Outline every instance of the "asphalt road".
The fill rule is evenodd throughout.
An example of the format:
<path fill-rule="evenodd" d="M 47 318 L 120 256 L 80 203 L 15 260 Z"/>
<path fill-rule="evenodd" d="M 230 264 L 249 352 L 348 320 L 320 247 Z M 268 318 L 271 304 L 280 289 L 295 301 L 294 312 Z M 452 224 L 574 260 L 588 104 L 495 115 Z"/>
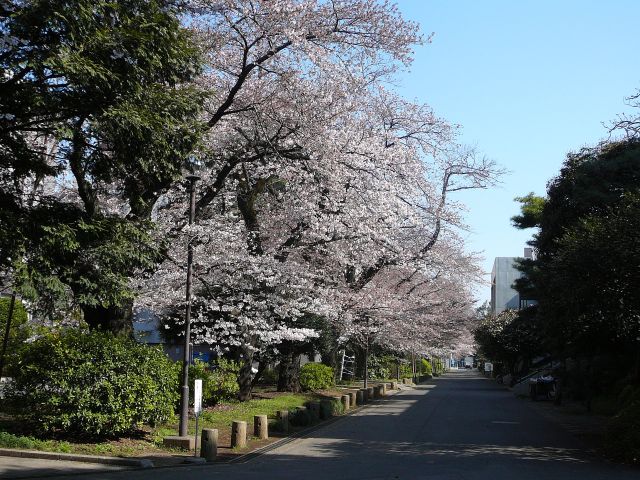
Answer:
<path fill-rule="evenodd" d="M 448 374 L 436 380 L 433 385 L 424 385 L 402 392 L 310 433 L 307 437 L 296 440 L 243 463 L 228 465 L 198 466 L 82 475 L 85 479 L 116 480 L 222 479 L 226 480 L 281 479 L 309 480 L 322 479 L 366 480 L 391 479 L 470 480 L 551 480 L 640 479 L 640 469 L 610 464 L 594 457 L 578 439 L 528 406 L 527 401 L 519 400 L 503 388 L 475 373 L 462 371 Z"/>

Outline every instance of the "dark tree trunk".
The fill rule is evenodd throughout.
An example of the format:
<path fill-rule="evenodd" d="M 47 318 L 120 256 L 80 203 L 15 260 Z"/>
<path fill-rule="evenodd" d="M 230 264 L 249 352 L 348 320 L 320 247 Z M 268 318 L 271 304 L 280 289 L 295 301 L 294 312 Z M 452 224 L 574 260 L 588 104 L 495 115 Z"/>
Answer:
<path fill-rule="evenodd" d="M 281 358 L 278 367 L 278 379 L 277 390 L 281 392 L 285 391 L 297 393 L 301 391 L 300 383 L 299 379 L 300 375 L 300 359 L 301 355 L 290 348 Z"/>
<path fill-rule="evenodd" d="M 98 330 L 107 331 L 117 335 L 121 335 L 133 337 L 133 302 L 129 301 L 120 306 L 103 307 L 101 306 L 83 306 L 82 308 L 85 321 L 91 330 Z"/>
<path fill-rule="evenodd" d="M 250 400 L 252 396 L 253 378 L 252 368 L 254 352 L 252 348 L 248 345 L 242 345 L 240 349 L 241 356 L 239 360 L 241 364 L 238 377 L 238 383 L 239 387 L 238 398 L 241 401 L 245 401 Z"/>

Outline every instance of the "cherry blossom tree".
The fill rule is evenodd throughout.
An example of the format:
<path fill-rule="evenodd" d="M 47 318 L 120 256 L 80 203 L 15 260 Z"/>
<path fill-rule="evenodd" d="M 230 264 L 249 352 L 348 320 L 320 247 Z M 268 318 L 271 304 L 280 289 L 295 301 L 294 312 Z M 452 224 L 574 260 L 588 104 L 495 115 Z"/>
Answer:
<path fill-rule="evenodd" d="M 183 304 L 184 254 L 188 240 L 195 246 L 197 293 L 195 339 L 240 351 L 243 362 L 240 378 L 241 398 L 250 396 L 251 366 L 255 354 L 306 341 L 319 335 L 311 319 L 320 317 L 332 324 L 341 335 L 358 336 L 363 318 L 374 318 L 379 329 L 377 338 L 399 349 L 421 351 L 445 345 L 455 336 L 454 321 L 469 304 L 464 286 L 477 277 L 472 259 L 464 254 L 456 230 L 463 227 L 459 207 L 449 197 L 457 190 L 490 186 L 498 173 L 493 164 L 457 144 L 456 128 L 436 116 L 428 106 L 412 104 L 384 88 L 398 70 L 409 65 L 412 46 L 422 41 L 415 24 L 403 20 L 392 4 L 365 0 L 323 1 L 190 1 L 188 20 L 207 54 L 208 64 L 198 83 L 209 92 L 206 105 L 208 132 L 198 156 L 197 172 L 202 178 L 195 225 L 186 227 L 184 185 L 174 185 L 156 205 L 154 215 L 160 236 L 171 239 L 165 262 L 154 275 L 141 281 L 139 304 L 175 313 L 175 306 Z M 295 364 L 295 355 L 287 355 L 289 363 Z"/>

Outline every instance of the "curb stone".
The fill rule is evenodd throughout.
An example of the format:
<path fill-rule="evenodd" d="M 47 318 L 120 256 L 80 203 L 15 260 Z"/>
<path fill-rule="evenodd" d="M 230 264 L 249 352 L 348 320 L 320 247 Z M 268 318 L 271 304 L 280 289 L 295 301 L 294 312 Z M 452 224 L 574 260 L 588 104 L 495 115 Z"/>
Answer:
<path fill-rule="evenodd" d="M 151 468 L 155 466 L 152 461 L 148 459 L 140 459 L 116 457 L 100 456 L 87 455 L 40 451 L 0 448 L 0 456 L 18 457 L 51 460 L 58 460 L 112 465 L 127 466 L 141 468 Z"/>

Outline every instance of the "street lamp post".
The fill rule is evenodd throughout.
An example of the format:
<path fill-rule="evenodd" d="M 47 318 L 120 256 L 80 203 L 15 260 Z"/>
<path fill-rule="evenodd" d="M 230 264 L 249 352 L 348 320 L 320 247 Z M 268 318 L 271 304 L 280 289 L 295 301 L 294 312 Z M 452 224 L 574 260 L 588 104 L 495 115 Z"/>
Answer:
<path fill-rule="evenodd" d="M 190 328 L 191 306 L 192 274 L 193 250 L 193 237 L 189 233 L 188 245 L 186 295 L 185 328 L 184 351 L 182 371 L 182 381 L 180 411 L 179 436 L 186 437 L 188 433 L 189 382 L 188 371 L 190 360 Z M 189 227 L 193 224 L 195 217 L 195 195 L 196 193 L 195 184 L 200 177 L 196 175 L 189 175 L 186 177 L 189 184 L 189 194 L 190 198 L 189 217 Z"/>
<path fill-rule="evenodd" d="M 366 339 L 365 352 L 364 375 L 363 388 L 366 389 L 368 388 L 368 376 L 369 372 L 368 371 L 369 349 L 370 344 L 369 331 L 369 318 L 367 315 L 366 320 Z"/>

